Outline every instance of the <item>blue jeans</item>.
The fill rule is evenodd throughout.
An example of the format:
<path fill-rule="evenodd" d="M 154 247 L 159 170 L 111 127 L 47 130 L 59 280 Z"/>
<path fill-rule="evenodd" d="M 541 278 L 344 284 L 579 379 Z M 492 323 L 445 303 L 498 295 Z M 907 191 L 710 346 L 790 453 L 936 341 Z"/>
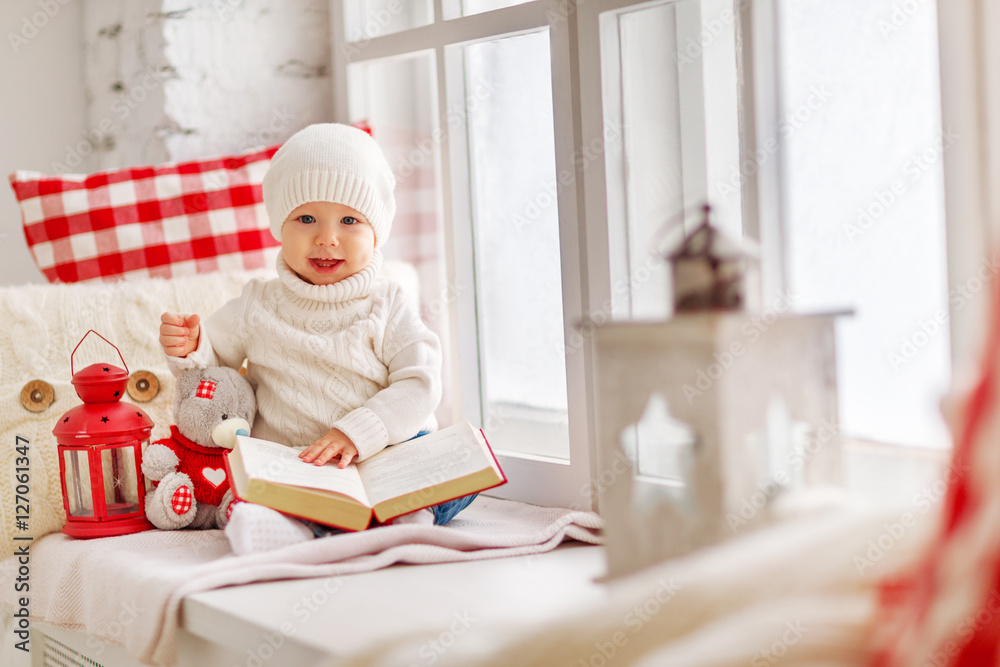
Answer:
<path fill-rule="evenodd" d="M 445 525 L 456 515 L 473 502 L 479 493 L 469 495 L 451 500 L 429 508 L 435 515 L 435 525 Z"/>
<path fill-rule="evenodd" d="M 435 514 L 434 525 L 446 525 L 461 511 L 473 502 L 479 493 L 475 493 L 467 496 L 457 498 L 428 508 Z M 347 532 L 341 529 L 311 521 L 304 521 L 317 537 L 322 537 Z M 411 439 L 427 435 L 430 431 L 421 431 Z"/>

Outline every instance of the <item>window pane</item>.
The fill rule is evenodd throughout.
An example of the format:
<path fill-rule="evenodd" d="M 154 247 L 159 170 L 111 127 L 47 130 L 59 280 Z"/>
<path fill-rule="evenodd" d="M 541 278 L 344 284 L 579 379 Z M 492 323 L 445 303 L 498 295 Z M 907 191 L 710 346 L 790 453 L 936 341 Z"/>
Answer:
<path fill-rule="evenodd" d="M 501 427 L 492 430 L 497 448 L 563 457 L 569 453 L 561 273 L 554 140 L 548 30 L 465 46 L 466 91 L 479 90 L 485 81 L 490 95 L 469 100 L 468 121 L 481 371 L 484 418 Z"/>
<path fill-rule="evenodd" d="M 837 331 L 841 426 L 845 435 L 885 442 L 918 445 L 947 445 L 948 437 L 937 404 L 949 381 L 948 291 L 946 269 L 942 156 L 952 139 L 941 127 L 936 7 L 932 1 L 921 5 L 902 26 L 896 25 L 894 0 L 846 0 L 835 5 L 818 0 L 786 0 L 780 4 L 780 93 L 784 106 L 780 125 L 787 157 L 785 175 L 787 280 L 797 311 L 853 308 L 854 316 L 842 318 Z"/>
<path fill-rule="evenodd" d="M 642 276 L 643 280 L 628 281 L 633 285 L 629 313 L 632 318 L 662 318 L 668 314 L 668 268 L 665 262 L 654 261 L 650 254 L 652 239 L 664 225 L 682 215 L 684 210 L 679 82 L 677 62 L 677 17 L 674 3 L 619 15 L 619 33 L 622 98 L 622 128 L 610 127 L 611 132 L 624 130 L 627 226 L 626 262 L 628 276 Z M 646 271 L 639 272 L 643 266 L 649 269 L 648 277 Z"/>
<path fill-rule="evenodd" d="M 670 315 L 669 268 L 662 258 L 669 241 L 678 239 L 700 222 L 699 208 L 706 202 L 713 206 L 713 222 L 736 239 L 742 235 L 742 205 L 738 180 L 739 146 L 735 22 L 731 2 L 680 0 L 605 12 L 600 15 L 603 103 L 603 145 L 584 146 L 583 157 L 602 155 L 606 171 L 614 318 L 659 319 Z M 734 172 L 737 176 L 735 186 L 729 183 Z"/>
<path fill-rule="evenodd" d="M 442 340 L 443 349 L 449 349 L 448 305 L 455 299 L 455 290 L 446 285 L 439 207 L 441 137 L 437 120 L 435 58 L 433 53 L 418 53 L 411 56 L 355 64 L 348 67 L 349 113 L 351 122 L 366 121 L 372 129 L 373 136 L 386 155 L 395 175 L 397 211 L 390 240 L 382 249 L 386 260 L 402 260 L 416 267 L 420 288 L 421 316 Z M 452 389 L 448 383 L 452 360 L 445 356 L 443 373 L 444 395 L 436 416 L 443 425 L 451 422 Z"/>
<path fill-rule="evenodd" d="M 432 0 L 344 0 L 345 38 L 349 42 L 358 42 L 388 34 L 433 23 L 433 7 Z"/>
<path fill-rule="evenodd" d="M 532 0 L 444 0 L 443 6 L 444 16 L 447 19 L 457 18 L 461 16 L 467 16 L 530 2 Z"/>
<path fill-rule="evenodd" d="M 707 200 L 714 206 L 713 222 L 737 237 L 741 234 L 740 197 L 738 192 L 727 201 L 708 187 L 709 177 L 718 174 L 717 164 L 737 164 L 739 147 L 736 105 L 735 28 L 731 3 L 685 1 L 661 2 L 603 12 L 600 19 L 605 160 L 613 315 L 615 319 L 658 320 L 671 315 L 670 266 L 662 259 L 668 241 L 676 241 L 700 221 L 699 207 Z M 690 492 L 686 461 L 695 447 L 695 436 L 685 425 L 674 422 L 655 395 L 647 406 L 646 422 L 622 433 L 622 445 L 634 457 L 640 476 L 658 479 L 678 493 Z"/>

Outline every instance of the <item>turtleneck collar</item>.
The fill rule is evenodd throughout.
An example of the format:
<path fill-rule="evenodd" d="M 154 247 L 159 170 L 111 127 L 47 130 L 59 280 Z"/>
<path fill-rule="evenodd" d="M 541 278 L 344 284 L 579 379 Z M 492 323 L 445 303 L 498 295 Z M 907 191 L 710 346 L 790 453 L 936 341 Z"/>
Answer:
<path fill-rule="evenodd" d="M 375 280 L 378 275 L 382 260 L 382 251 L 376 248 L 367 267 L 357 273 L 330 285 L 314 285 L 302 279 L 288 266 L 280 252 L 277 256 L 276 264 L 278 276 L 283 286 L 290 294 L 290 299 L 302 307 L 313 308 L 327 304 L 331 305 L 368 296 Z"/>

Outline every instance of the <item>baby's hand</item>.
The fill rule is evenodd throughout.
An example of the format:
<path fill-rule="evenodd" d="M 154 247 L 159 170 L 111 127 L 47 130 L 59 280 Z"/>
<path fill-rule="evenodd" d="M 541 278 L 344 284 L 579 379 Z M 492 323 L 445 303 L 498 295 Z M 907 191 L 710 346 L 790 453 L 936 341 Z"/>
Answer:
<path fill-rule="evenodd" d="M 298 455 L 306 463 L 314 462 L 318 465 L 323 465 L 328 461 L 339 456 L 338 468 L 346 468 L 349 463 L 358 456 L 358 451 L 351 439 L 338 429 L 334 428 Z"/>
<path fill-rule="evenodd" d="M 200 318 L 198 314 L 184 315 L 166 312 L 162 314 L 161 320 L 159 341 L 167 356 L 185 357 L 197 348 L 200 334 Z"/>

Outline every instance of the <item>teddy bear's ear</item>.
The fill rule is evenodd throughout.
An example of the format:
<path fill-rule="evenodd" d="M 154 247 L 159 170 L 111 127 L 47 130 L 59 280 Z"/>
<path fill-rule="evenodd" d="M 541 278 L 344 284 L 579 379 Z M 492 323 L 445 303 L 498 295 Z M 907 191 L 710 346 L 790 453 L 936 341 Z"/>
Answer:
<path fill-rule="evenodd" d="M 193 394 L 198 384 L 201 380 L 205 369 L 193 368 L 182 372 L 177 378 L 175 385 L 175 403 L 178 403 L 185 398 Z"/>
<path fill-rule="evenodd" d="M 234 402 L 234 408 L 242 415 L 252 418 L 256 411 L 255 387 L 246 376 L 232 369 L 227 369 L 227 384 L 232 386 L 227 386 L 227 395 L 231 396 Z"/>
<path fill-rule="evenodd" d="M 181 420 L 181 410 L 183 405 L 194 393 L 203 376 L 205 369 L 196 368 L 182 371 L 178 376 L 175 385 L 173 407 L 174 423 L 179 424 Z"/>

